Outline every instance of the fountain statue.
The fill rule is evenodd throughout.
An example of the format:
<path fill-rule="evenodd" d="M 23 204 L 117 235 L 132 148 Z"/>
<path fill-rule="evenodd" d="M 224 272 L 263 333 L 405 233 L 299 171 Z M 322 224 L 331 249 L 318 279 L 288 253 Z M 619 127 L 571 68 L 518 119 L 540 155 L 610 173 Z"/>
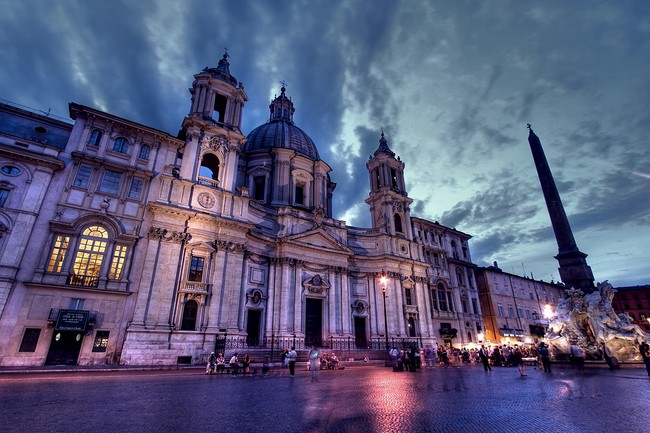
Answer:
<path fill-rule="evenodd" d="M 571 344 L 577 344 L 583 348 L 588 359 L 602 359 L 606 356 L 613 357 L 620 361 L 640 361 L 641 357 L 638 347 L 642 342 L 650 342 L 650 335 L 633 323 L 629 315 L 624 313 L 616 315 L 612 307 L 612 299 L 616 291 L 608 281 L 597 284 L 597 290 L 586 294 L 580 289 L 571 288 L 567 291 L 567 297 L 559 302 L 554 315 L 549 321 L 546 339 L 556 359 L 569 356 Z"/>

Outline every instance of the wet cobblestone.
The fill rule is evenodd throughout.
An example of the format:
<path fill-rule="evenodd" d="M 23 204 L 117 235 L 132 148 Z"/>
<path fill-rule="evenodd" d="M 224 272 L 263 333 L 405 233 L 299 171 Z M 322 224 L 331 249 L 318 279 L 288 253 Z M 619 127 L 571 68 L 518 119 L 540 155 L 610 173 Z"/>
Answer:
<path fill-rule="evenodd" d="M 321 371 L 318 382 L 312 383 L 309 372 L 300 369 L 292 379 L 281 369 L 266 377 L 206 376 L 202 370 L 93 372 L 56 374 L 4 374 L 0 377 L 0 430 L 4 432 L 66 432 L 71 431 L 100 432 L 211 432 L 415 432 L 595 432 L 648 431 L 647 413 L 650 409 L 650 380 L 644 370 L 632 368 L 613 371 L 601 368 L 589 369 L 583 376 L 568 368 L 556 368 L 551 375 L 530 367 L 522 378 L 514 368 L 496 368 L 488 374 L 481 368 L 468 366 L 395 373 L 385 367 L 361 366 L 338 371 Z"/>

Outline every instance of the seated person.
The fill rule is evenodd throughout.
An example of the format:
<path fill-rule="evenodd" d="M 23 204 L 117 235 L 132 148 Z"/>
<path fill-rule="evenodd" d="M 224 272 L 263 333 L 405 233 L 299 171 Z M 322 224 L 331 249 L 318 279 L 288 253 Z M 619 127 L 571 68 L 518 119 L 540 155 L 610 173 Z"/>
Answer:
<path fill-rule="evenodd" d="M 330 356 L 330 364 L 332 369 L 337 369 L 338 367 L 338 359 L 335 354 L 335 353 L 331 352 L 333 353 Z"/>
<path fill-rule="evenodd" d="M 225 358 L 224 358 L 222 353 L 219 353 L 216 360 L 216 367 L 217 373 L 223 373 L 225 369 Z"/>

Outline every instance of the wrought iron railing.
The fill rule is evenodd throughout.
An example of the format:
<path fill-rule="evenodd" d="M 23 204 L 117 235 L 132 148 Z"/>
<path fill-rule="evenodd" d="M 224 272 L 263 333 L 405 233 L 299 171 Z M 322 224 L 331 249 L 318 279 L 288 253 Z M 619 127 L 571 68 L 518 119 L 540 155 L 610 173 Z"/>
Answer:
<path fill-rule="evenodd" d="M 72 286 L 93 287 L 97 287 L 99 283 L 99 277 L 90 275 L 71 274 L 67 278 L 66 284 Z"/>

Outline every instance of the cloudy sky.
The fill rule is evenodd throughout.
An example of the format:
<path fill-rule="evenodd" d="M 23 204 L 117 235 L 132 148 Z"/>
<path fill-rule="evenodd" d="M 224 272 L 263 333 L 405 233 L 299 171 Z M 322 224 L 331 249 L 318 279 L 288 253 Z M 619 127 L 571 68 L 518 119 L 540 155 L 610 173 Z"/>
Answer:
<path fill-rule="evenodd" d="M 543 144 L 580 250 L 586 253 L 597 281 L 608 280 L 616 285 L 650 284 L 650 139 L 650 3 L 646 0 L 601 1 L 563 0 L 532 1 L 504 0 L 478 1 L 388 0 L 359 1 L 133 0 L 0 0 L 0 98 L 62 116 L 68 116 L 68 101 L 87 105 L 175 134 L 189 109 L 189 89 L 194 75 L 206 66 L 215 66 L 227 46 L 232 74 L 243 83 L 249 96 L 243 124 L 244 134 L 268 120 L 268 104 L 284 80 L 297 109 L 293 120 L 313 138 L 336 183 L 334 215 L 354 226 L 369 227 L 367 158 L 377 147 L 382 127 L 392 149 L 406 163 L 406 179 L 414 216 L 435 220 L 474 236 L 470 245 L 474 263 L 484 267 L 496 260 L 504 271 L 545 280 L 558 280 L 555 242 L 527 140 L 526 124 L 530 122 Z"/>

